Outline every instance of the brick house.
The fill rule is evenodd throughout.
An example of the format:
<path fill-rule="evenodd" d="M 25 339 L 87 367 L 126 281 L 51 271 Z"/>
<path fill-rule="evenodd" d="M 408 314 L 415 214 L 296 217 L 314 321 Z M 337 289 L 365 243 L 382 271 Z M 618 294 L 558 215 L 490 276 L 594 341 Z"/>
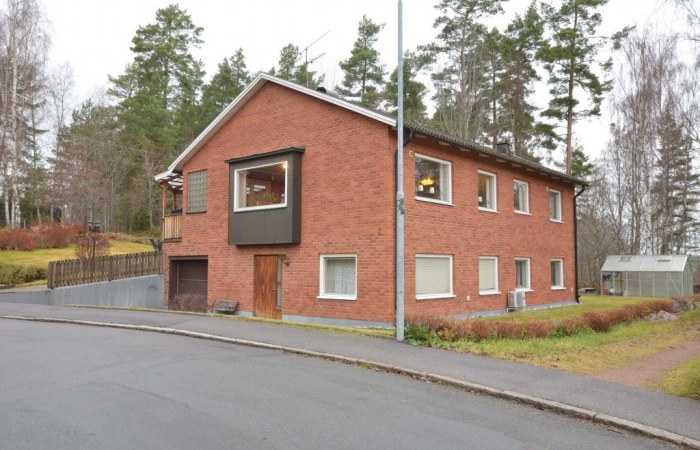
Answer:
<path fill-rule="evenodd" d="M 163 248 L 166 304 L 182 292 L 206 294 L 210 306 L 217 299 L 239 300 L 239 314 L 298 321 L 350 325 L 391 326 L 395 317 L 396 188 L 395 184 L 396 120 L 336 97 L 261 73 L 156 180 L 162 186 L 164 207 Z M 405 313 L 429 312 L 457 316 L 506 310 L 510 301 L 523 300 L 528 308 L 576 302 L 575 255 L 575 194 L 582 181 L 498 150 L 488 148 L 419 126 L 407 125 L 404 151 L 405 231 Z"/>

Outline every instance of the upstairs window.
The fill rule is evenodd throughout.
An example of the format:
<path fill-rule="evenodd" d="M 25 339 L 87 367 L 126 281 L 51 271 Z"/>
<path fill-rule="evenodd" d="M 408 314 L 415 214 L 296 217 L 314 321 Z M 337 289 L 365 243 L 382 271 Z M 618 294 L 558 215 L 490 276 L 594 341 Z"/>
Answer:
<path fill-rule="evenodd" d="M 550 219 L 550 220 L 560 222 L 562 221 L 561 202 L 561 192 L 556 190 L 550 189 L 549 192 Z"/>
<path fill-rule="evenodd" d="M 530 258 L 519 258 L 515 260 L 516 278 L 516 289 L 526 290 L 530 289 Z"/>
<path fill-rule="evenodd" d="M 237 170 L 235 176 L 235 200 L 234 211 L 261 209 L 281 208 L 286 206 L 287 176 L 287 162 L 281 162 L 272 164 L 245 169 Z"/>
<path fill-rule="evenodd" d="M 529 214 L 529 187 L 528 183 L 518 180 L 514 180 L 514 211 L 518 213 Z"/>
<path fill-rule="evenodd" d="M 207 195 L 207 170 L 202 170 L 204 171 L 191 172 L 187 174 L 187 213 L 197 213 L 206 211 Z"/>
<path fill-rule="evenodd" d="M 451 204 L 451 163 L 431 157 L 416 155 L 416 170 L 415 175 L 416 199 L 442 203 Z"/>
<path fill-rule="evenodd" d="M 478 171 L 478 205 L 479 209 L 490 211 L 497 211 L 496 196 L 496 176 L 495 174 L 483 171 Z"/>

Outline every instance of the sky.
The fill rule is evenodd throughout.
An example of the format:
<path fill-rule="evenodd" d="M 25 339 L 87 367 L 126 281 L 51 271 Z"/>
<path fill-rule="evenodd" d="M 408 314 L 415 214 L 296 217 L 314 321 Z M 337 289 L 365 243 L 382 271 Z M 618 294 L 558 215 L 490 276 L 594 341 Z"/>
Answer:
<path fill-rule="evenodd" d="M 249 72 L 268 71 L 278 63 L 280 49 L 291 42 L 302 50 L 312 44 L 308 49 L 309 60 L 317 57 L 311 68 L 326 74 L 326 84 L 329 89 L 342 82 L 342 73 L 337 63 L 348 58 L 357 34 L 357 25 L 364 14 L 375 22 L 384 24 L 377 46 L 388 73 L 395 69 L 397 58 L 397 0 L 204 0 L 110 0 L 43 0 L 53 44 L 50 54 L 52 66 L 68 64 L 72 67 L 75 82 L 73 100 L 75 106 L 85 99 L 97 95 L 108 86 L 108 75 L 118 76 L 133 58 L 130 48 L 132 39 L 138 27 L 154 23 L 156 10 L 175 2 L 190 14 L 195 24 L 204 28 L 202 46 L 193 53 L 203 61 L 208 77 L 213 74 L 224 57 L 230 56 L 239 48 L 243 48 Z M 607 35 L 628 25 L 640 25 L 652 21 L 662 28 L 678 27 L 682 21 L 669 13 L 669 5 L 657 0 L 611 0 L 601 11 L 604 19 L 599 34 Z M 432 41 L 437 33 L 432 24 L 439 13 L 434 7 L 438 0 L 403 0 L 403 47 L 407 50 Z M 578 123 L 575 129 L 576 138 L 583 143 L 588 154 L 596 156 L 606 144 L 609 116 L 604 110 L 603 117 Z M 505 13 L 494 20 L 494 25 L 505 25 L 513 15 L 524 11 L 531 0 L 512 0 L 504 4 Z"/>

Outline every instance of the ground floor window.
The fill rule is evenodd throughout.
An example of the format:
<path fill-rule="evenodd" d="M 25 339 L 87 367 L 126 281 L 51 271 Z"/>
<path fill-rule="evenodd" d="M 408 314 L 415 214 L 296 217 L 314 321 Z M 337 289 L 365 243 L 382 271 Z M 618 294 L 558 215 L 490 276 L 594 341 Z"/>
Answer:
<path fill-rule="evenodd" d="M 498 292 L 498 257 L 479 257 L 479 286 L 480 294 L 492 294 Z"/>
<path fill-rule="evenodd" d="M 320 260 L 320 298 L 325 298 L 351 300 L 357 299 L 357 256 L 352 254 L 336 254 L 334 255 L 321 255 Z"/>
<path fill-rule="evenodd" d="M 415 276 L 416 280 L 416 299 L 424 299 L 453 297 L 453 280 L 452 255 L 416 255 L 416 262 Z"/>
<path fill-rule="evenodd" d="M 550 264 L 551 280 L 551 285 L 552 289 L 564 289 L 563 274 L 563 261 L 560 259 L 552 259 Z"/>
<path fill-rule="evenodd" d="M 516 289 L 530 289 L 530 258 L 518 258 L 515 260 L 516 278 Z"/>

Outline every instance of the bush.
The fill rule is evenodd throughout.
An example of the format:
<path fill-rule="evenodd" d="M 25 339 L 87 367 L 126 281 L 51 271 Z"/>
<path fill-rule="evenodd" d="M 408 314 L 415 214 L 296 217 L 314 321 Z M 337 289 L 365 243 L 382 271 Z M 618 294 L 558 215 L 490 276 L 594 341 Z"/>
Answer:
<path fill-rule="evenodd" d="M 0 263 L 0 285 L 17 285 L 27 283 L 38 280 L 46 279 L 46 270 L 42 268 L 31 266 L 18 266 L 4 263 Z"/>
<path fill-rule="evenodd" d="M 625 306 L 605 311 L 585 313 L 576 318 L 550 321 L 541 320 L 521 321 L 487 321 L 476 319 L 457 319 L 434 315 L 411 315 L 406 318 L 406 334 L 411 343 L 429 343 L 434 337 L 446 342 L 453 342 L 461 339 L 477 342 L 490 339 L 521 339 L 571 336 L 588 329 L 597 332 L 606 332 L 616 325 L 644 318 L 650 314 L 664 310 L 670 312 L 674 307 L 671 302 L 661 300 Z"/>
<path fill-rule="evenodd" d="M 75 255 L 80 259 L 87 259 L 92 258 L 93 252 L 96 257 L 108 255 L 110 245 L 106 235 L 99 233 L 87 232 L 89 233 L 81 233 L 76 236 L 74 240 L 75 244 Z"/>
<path fill-rule="evenodd" d="M 76 226 L 64 226 L 55 224 L 38 227 L 34 227 L 30 229 L 17 229 L 7 228 L 0 230 L 0 249 L 27 251 L 34 250 L 38 248 L 44 249 L 49 248 L 65 248 L 71 243 L 78 230 Z"/>
<path fill-rule="evenodd" d="M 208 305 L 206 296 L 201 294 L 178 294 L 170 301 L 168 306 L 170 310 L 178 311 L 203 312 L 207 309 Z"/>

